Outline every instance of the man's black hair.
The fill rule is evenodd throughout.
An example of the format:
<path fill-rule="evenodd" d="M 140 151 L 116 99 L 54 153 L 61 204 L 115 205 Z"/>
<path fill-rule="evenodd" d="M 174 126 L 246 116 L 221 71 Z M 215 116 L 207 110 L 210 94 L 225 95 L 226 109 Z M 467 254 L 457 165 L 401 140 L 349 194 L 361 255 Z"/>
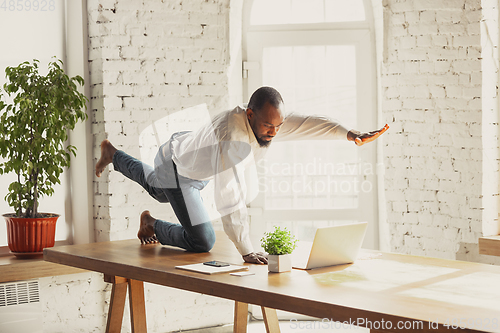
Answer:
<path fill-rule="evenodd" d="M 259 112 L 264 106 L 268 101 L 274 108 L 279 108 L 283 101 L 282 97 L 278 91 L 272 87 L 268 87 L 264 86 L 256 90 L 252 95 L 249 101 L 247 108 L 251 109 L 255 112 Z"/>

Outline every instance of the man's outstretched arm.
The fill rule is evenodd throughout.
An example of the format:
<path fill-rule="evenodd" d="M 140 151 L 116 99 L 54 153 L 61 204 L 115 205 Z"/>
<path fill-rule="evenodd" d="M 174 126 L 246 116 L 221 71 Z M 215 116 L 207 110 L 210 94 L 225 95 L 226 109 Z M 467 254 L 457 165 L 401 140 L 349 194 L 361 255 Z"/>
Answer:
<path fill-rule="evenodd" d="M 358 131 L 354 130 L 349 131 L 347 134 L 347 139 L 350 141 L 354 141 L 354 143 L 358 146 L 362 146 L 363 144 L 371 142 L 375 140 L 389 128 L 388 124 L 386 124 L 383 128 L 374 131 L 362 133 Z"/>

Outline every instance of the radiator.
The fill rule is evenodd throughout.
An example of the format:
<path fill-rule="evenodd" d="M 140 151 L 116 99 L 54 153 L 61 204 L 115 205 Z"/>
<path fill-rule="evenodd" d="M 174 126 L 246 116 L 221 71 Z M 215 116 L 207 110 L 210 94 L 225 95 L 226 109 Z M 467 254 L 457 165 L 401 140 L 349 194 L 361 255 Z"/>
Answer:
<path fill-rule="evenodd" d="M 40 301 L 40 292 L 38 280 L 31 280 L 27 281 L 19 281 L 8 283 L 4 283 L 0 284 L 0 332 L 5 333 L 43 333 L 42 308 Z"/>

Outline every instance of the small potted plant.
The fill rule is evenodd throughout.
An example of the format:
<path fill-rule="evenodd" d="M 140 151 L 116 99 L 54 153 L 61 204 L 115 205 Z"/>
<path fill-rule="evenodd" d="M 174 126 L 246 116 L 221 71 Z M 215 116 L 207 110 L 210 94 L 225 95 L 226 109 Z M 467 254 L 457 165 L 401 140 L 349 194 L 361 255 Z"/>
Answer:
<path fill-rule="evenodd" d="M 268 268 L 270 272 L 283 272 L 292 270 L 291 258 L 291 254 L 296 247 L 297 240 L 285 226 L 282 230 L 279 226 L 275 226 L 273 231 L 269 233 L 265 233 L 261 240 L 261 247 L 269 254 L 268 263 Z"/>
<path fill-rule="evenodd" d="M 70 166 L 70 154 L 76 155 L 76 147 L 66 144 L 69 130 L 73 129 L 78 121 L 88 119 L 85 111 L 87 99 L 78 89 L 77 85 L 83 86 L 84 81 L 79 75 L 71 78 L 65 74 L 60 59 L 49 63 L 47 75 L 40 75 L 38 71 L 38 60 L 22 63 L 16 67 L 7 67 L 5 71 L 7 80 L 3 88 L 12 100 L 10 104 L 3 101 L 4 94 L 0 102 L 0 156 L 6 160 L 0 164 L 0 174 L 12 172 L 17 175 L 17 180 L 10 184 L 5 198 L 15 213 L 4 214 L 7 224 L 7 235 L 9 248 L 15 255 L 22 256 L 41 252 L 44 247 L 54 246 L 55 224 L 59 214 L 38 213 L 39 199 L 45 195 L 49 196 L 54 193 L 53 185 L 60 182 L 59 178 L 64 168 Z"/>

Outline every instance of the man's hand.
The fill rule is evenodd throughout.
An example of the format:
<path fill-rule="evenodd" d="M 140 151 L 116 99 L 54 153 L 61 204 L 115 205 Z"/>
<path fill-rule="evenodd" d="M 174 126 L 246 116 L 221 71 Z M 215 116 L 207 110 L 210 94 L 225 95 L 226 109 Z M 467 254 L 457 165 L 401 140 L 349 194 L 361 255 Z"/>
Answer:
<path fill-rule="evenodd" d="M 267 254 L 260 252 L 257 253 L 253 252 L 243 256 L 244 261 L 248 263 L 263 264 L 268 264 L 268 261 Z"/>
<path fill-rule="evenodd" d="M 387 123 L 384 127 L 378 130 L 373 131 L 365 133 L 362 133 L 358 131 L 352 130 L 348 132 L 347 137 L 349 141 L 354 141 L 357 146 L 362 146 L 363 144 L 371 142 L 375 140 L 389 128 L 388 124 Z"/>

